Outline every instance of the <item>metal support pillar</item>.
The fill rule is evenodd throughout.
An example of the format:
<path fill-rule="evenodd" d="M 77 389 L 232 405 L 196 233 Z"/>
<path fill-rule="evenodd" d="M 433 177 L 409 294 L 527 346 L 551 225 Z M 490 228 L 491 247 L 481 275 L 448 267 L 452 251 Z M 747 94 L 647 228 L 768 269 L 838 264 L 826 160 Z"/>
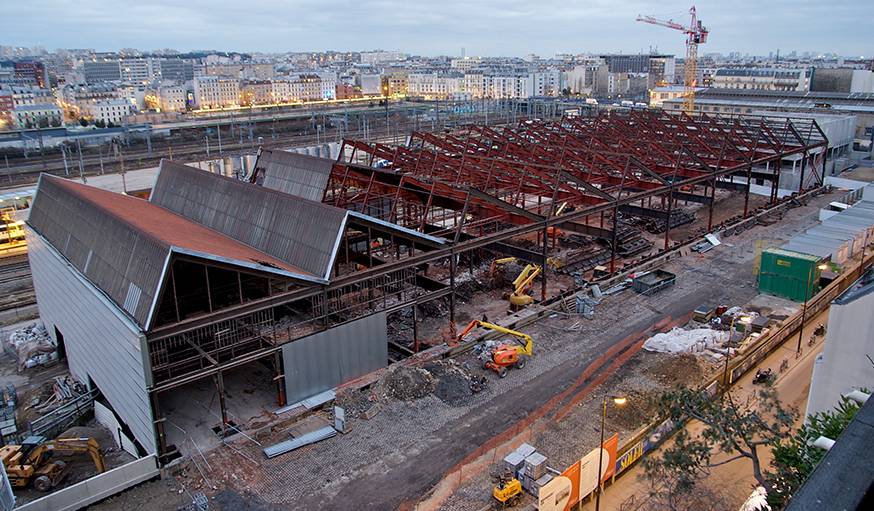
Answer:
<path fill-rule="evenodd" d="M 749 165 L 747 171 L 747 185 L 745 189 L 744 207 L 743 218 L 747 218 L 749 211 L 749 200 L 751 184 L 751 177 L 752 165 Z"/>
<path fill-rule="evenodd" d="M 547 227 L 544 227 L 542 234 L 542 252 L 541 269 L 542 267 L 541 276 L 541 301 L 545 301 L 547 294 L 547 272 L 548 268 L 547 264 L 548 254 L 548 240 Z"/>
<path fill-rule="evenodd" d="M 613 208 L 613 225 L 611 239 L 611 249 L 610 272 L 611 274 L 615 272 L 615 263 L 617 251 L 618 235 L 618 206 Z"/>
<path fill-rule="evenodd" d="M 159 457 L 167 454 L 166 435 L 164 429 L 164 423 L 166 420 L 161 413 L 157 392 L 150 392 L 149 397 L 152 413 L 154 430 L 157 446 L 156 444 L 157 452 Z"/>
<path fill-rule="evenodd" d="M 450 322 L 451 334 L 455 336 L 455 313 L 456 291 L 455 281 L 456 265 L 456 256 L 454 250 L 450 254 L 450 287 L 451 291 L 449 296 L 450 300 Z"/>
<path fill-rule="evenodd" d="M 216 374 L 215 378 L 218 394 L 222 425 L 221 423 L 222 437 L 224 437 L 226 433 L 226 428 L 228 423 L 228 419 L 226 405 L 222 372 L 219 370 Z"/>
<path fill-rule="evenodd" d="M 808 155 L 807 151 L 804 151 L 800 167 L 800 178 L 798 192 L 800 194 L 804 192 L 804 182 L 806 166 Z"/>
<path fill-rule="evenodd" d="M 667 213 L 666 226 L 664 238 L 664 250 L 667 250 L 669 247 L 670 221 L 672 209 L 673 202 L 674 202 L 672 193 L 673 187 L 671 184 L 667 196 L 667 207 L 666 209 Z M 711 203 L 711 213 L 712 211 L 712 201 Z"/>
<path fill-rule="evenodd" d="M 417 307 L 415 304 L 412 306 L 413 316 L 412 314 L 413 322 L 413 337 L 414 353 L 418 353 L 419 351 L 418 323 L 418 316 Z"/>
<path fill-rule="evenodd" d="M 285 381 L 284 378 L 284 365 L 281 351 L 274 352 L 274 368 L 276 375 L 274 379 L 277 385 L 277 402 L 279 407 L 282 407 L 286 405 Z"/>
<path fill-rule="evenodd" d="M 710 189 L 710 199 L 708 215 L 708 225 L 707 230 L 708 232 L 712 231 L 713 219 L 713 215 L 715 200 L 716 182 L 715 177 L 711 184 Z M 669 229 L 670 226 L 670 215 L 669 213 L 667 223 Z M 671 197 L 668 199 L 671 200 Z M 705 192 L 706 195 L 706 189 Z"/>

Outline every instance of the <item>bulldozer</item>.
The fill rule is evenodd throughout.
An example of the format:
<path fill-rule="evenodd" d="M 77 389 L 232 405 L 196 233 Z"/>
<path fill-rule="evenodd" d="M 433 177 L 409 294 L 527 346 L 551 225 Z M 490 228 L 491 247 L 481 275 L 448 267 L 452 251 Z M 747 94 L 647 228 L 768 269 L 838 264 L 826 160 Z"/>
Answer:
<path fill-rule="evenodd" d="M 19 445 L 7 445 L 0 448 L 0 454 L 10 482 L 14 488 L 25 488 L 31 485 L 38 491 L 46 492 L 58 485 L 66 474 L 66 463 L 61 460 L 53 460 L 54 455 L 62 455 L 84 453 L 90 455 L 98 473 L 102 473 L 106 471 L 104 459 L 97 441 L 92 438 L 61 438 L 53 440 L 49 440 L 41 436 L 29 436 Z"/>
<path fill-rule="evenodd" d="M 493 350 L 481 354 L 482 365 L 483 369 L 489 369 L 495 371 L 501 379 L 506 377 L 509 368 L 523 369 L 526 364 L 527 359 L 533 355 L 533 340 L 530 335 L 481 320 L 472 320 L 458 336 L 458 343 L 475 328 L 480 327 L 516 337 L 521 342 L 514 344 L 505 343 L 499 345 Z"/>

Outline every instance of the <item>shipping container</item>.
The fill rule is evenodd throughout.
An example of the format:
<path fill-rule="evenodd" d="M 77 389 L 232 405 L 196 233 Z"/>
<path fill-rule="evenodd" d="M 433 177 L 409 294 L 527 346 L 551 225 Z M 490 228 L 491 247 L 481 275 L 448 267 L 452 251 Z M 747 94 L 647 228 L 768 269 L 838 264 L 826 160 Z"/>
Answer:
<path fill-rule="evenodd" d="M 823 259 L 818 256 L 781 249 L 769 249 L 762 252 L 759 279 L 759 292 L 775 295 L 798 302 L 808 299 L 819 291 L 818 283 L 821 271 L 817 267 Z"/>

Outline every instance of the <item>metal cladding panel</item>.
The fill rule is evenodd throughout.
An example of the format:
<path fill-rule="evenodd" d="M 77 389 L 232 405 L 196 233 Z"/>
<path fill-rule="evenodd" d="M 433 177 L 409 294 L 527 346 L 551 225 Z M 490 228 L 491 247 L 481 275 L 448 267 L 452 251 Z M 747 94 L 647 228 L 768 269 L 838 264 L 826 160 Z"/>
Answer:
<path fill-rule="evenodd" d="M 264 150 L 259 157 L 257 170 L 264 179 L 259 178 L 259 184 L 267 188 L 313 201 L 321 202 L 335 161 L 329 159 L 277 150 Z"/>
<path fill-rule="evenodd" d="M 56 337 L 55 329 L 62 334 L 70 372 L 79 381 L 88 384 L 90 378 L 103 394 L 143 447 L 152 454 L 156 451 L 152 416 L 146 385 L 146 358 L 142 352 L 141 329 L 99 290 L 37 233 L 28 232 L 28 252 L 40 317 L 52 337 Z"/>
<path fill-rule="evenodd" d="M 145 325 L 154 297 L 157 293 L 165 259 L 169 251 L 169 247 L 135 230 L 123 221 L 106 214 L 93 204 L 70 192 L 56 182 L 57 178 L 42 177 L 31 209 L 28 225 L 42 236 L 81 273 L 113 300 L 118 307 L 124 310 L 141 326 Z M 139 299 L 128 300 L 132 283 L 139 291 Z M 128 309 L 123 309 L 127 300 Z"/>
<path fill-rule="evenodd" d="M 341 209 L 199 170 L 192 167 L 163 161 L 150 201 L 317 276 L 323 277 L 329 273 L 336 247 L 336 241 L 345 225 L 346 211 Z"/>
<path fill-rule="evenodd" d="M 385 366 L 388 359 L 386 314 L 383 312 L 329 329 L 320 333 L 285 344 L 282 349 L 283 355 L 286 391 L 288 402 L 292 403 L 302 400 Z"/>

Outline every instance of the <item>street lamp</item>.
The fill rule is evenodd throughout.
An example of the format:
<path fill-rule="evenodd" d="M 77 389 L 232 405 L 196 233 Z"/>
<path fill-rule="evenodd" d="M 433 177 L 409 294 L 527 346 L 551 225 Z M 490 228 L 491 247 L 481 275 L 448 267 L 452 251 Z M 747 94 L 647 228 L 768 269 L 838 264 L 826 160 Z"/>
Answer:
<path fill-rule="evenodd" d="M 805 297 L 802 310 L 801 323 L 799 329 L 799 333 L 796 351 L 796 358 L 801 357 L 801 346 L 803 334 L 803 330 L 806 317 L 806 313 L 807 305 L 811 291 L 812 280 L 813 276 L 813 268 L 810 268 L 808 276 L 807 285 L 805 291 Z M 820 271 L 828 269 L 828 264 L 821 264 L 816 267 Z"/>
<path fill-rule="evenodd" d="M 723 383 L 726 390 L 728 389 L 730 384 L 728 374 L 730 357 L 731 341 L 736 321 L 740 321 L 742 323 L 747 325 L 751 323 L 752 317 L 743 315 L 745 316 L 733 316 L 730 324 L 728 340 L 726 348 L 724 373 L 723 376 Z"/>
<path fill-rule="evenodd" d="M 597 477 L 597 487 L 595 511 L 599 511 L 600 505 L 600 496 L 602 491 L 601 472 L 602 474 L 603 455 L 602 451 L 604 440 L 604 434 L 607 411 L 608 398 L 610 398 L 616 406 L 624 406 L 627 402 L 627 397 L 621 396 L 608 396 L 606 393 L 603 398 L 602 413 L 601 422 L 599 450 L 599 459 Z"/>

